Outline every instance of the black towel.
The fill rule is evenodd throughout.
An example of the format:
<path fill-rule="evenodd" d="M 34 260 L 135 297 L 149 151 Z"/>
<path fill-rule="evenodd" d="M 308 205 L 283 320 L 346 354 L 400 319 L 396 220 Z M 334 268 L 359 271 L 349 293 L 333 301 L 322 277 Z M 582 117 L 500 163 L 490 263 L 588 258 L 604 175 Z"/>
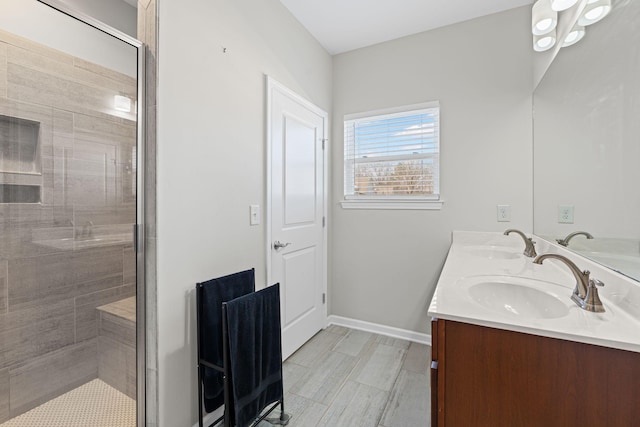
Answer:
<path fill-rule="evenodd" d="M 199 326 L 201 353 L 198 357 L 223 368 L 222 322 L 222 304 L 235 298 L 254 292 L 255 288 L 255 277 L 254 268 L 197 284 L 201 291 L 202 301 L 201 322 Z M 205 367 L 203 376 L 205 409 L 209 413 L 224 404 L 224 389 L 223 374 L 211 368 Z"/>
<path fill-rule="evenodd" d="M 235 419 L 237 427 L 246 427 L 270 404 L 283 398 L 280 306 L 279 283 L 267 288 L 233 300 L 226 303 L 227 321 L 234 401 Z"/>

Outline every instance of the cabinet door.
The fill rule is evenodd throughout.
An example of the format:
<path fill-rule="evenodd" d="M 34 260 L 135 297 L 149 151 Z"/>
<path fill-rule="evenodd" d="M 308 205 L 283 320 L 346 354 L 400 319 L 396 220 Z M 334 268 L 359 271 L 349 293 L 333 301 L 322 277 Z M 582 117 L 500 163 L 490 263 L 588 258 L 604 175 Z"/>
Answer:
<path fill-rule="evenodd" d="M 640 418 L 640 353 L 633 352 L 450 321 L 438 320 L 438 427 L 469 427 L 528 426 L 571 427 L 638 426 Z"/>

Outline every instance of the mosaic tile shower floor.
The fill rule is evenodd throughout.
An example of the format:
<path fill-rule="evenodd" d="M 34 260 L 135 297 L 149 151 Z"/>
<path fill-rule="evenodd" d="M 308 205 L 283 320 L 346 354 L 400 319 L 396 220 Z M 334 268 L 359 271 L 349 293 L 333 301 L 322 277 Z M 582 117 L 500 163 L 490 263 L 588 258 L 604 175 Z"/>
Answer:
<path fill-rule="evenodd" d="M 132 399 L 98 379 L 85 384 L 4 423 L 0 424 L 0 427 L 34 427 L 38 426 L 57 427 L 85 427 L 89 426 L 110 427 L 136 427 L 136 402 Z"/>

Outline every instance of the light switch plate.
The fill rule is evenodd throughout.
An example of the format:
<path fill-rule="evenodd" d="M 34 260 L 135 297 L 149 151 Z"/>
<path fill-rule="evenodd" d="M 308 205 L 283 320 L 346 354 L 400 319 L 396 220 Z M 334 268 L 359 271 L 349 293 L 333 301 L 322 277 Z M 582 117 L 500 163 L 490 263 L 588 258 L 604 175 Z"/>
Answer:
<path fill-rule="evenodd" d="M 258 205 L 250 205 L 250 225 L 259 225 L 260 223 L 260 206 Z"/>
<path fill-rule="evenodd" d="M 500 222 L 510 222 L 511 220 L 511 209 L 510 205 L 497 205 L 497 221 Z"/>
<path fill-rule="evenodd" d="M 574 205 L 558 205 L 558 223 L 562 223 L 573 224 L 574 222 Z"/>

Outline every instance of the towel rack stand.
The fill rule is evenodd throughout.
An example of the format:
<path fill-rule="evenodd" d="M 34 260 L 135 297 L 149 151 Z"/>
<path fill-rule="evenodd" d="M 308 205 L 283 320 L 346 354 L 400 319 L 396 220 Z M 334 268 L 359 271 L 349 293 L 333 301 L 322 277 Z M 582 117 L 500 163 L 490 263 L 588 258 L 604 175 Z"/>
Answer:
<path fill-rule="evenodd" d="M 203 321 L 205 308 L 204 287 L 209 283 L 219 279 L 214 279 L 210 281 L 196 284 L 197 349 L 197 378 L 199 427 L 204 427 L 204 411 L 203 406 L 205 395 L 205 368 L 212 369 L 222 374 L 224 413 L 208 427 L 218 426 L 229 427 L 236 427 L 236 422 L 233 395 L 233 377 L 229 339 L 227 301 L 220 301 L 220 305 L 214 308 L 221 311 L 221 331 L 207 331 Z M 287 425 L 290 419 L 290 415 L 284 412 L 284 394 L 282 388 L 282 381 L 280 381 L 280 397 L 277 401 L 267 404 L 256 419 L 249 424 L 253 427 L 265 420 L 272 425 Z M 203 335 L 204 334 L 222 334 L 222 365 L 213 362 L 205 357 L 203 353 Z M 280 407 L 280 416 L 273 418 L 267 418 L 277 407 Z M 251 270 L 251 280 L 253 280 L 253 270 Z M 281 361 L 280 363 L 280 375 L 282 372 Z"/>

